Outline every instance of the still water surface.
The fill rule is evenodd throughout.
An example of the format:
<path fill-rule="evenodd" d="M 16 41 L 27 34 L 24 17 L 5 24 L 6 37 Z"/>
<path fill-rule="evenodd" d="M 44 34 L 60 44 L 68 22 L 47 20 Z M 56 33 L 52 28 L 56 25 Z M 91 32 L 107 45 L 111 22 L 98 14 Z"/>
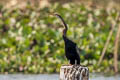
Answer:
<path fill-rule="evenodd" d="M 32 75 L 28 75 L 18 74 L 14 74 L 4 75 L 0 74 L 0 80 L 59 80 L 59 75 L 57 74 L 47 75 L 49 74 L 44 74 Z M 91 76 L 90 74 L 90 79 L 88 80 L 120 80 L 120 75 L 114 76 L 106 77 L 102 75 L 100 75 L 92 74 Z"/>

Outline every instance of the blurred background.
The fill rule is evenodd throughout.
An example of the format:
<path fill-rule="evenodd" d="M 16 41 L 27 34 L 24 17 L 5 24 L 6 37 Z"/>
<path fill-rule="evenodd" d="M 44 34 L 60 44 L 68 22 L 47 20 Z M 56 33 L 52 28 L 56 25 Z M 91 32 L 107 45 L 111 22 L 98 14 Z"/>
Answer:
<path fill-rule="evenodd" d="M 0 0 L 0 73 L 4 74 L 13 73 L 24 73 L 28 74 L 35 73 L 35 74 L 42 73 L 59 73 L 60 66 L 63 64 L 68 64 L 68 62 L 65 57 L 64 50 L 64 43 L 62 37 L 62 32 L 63 28 L 61 22 L 55 17 L 53 17 L 49 16 L 49 12 L 56 12 L 60 14 L 65 20 L 68 25 L 69 25 L 69 29 L 67 34 L 70 39 L 77 43 L 77 44 L 83 51 L 80 56 L 81 60 L 81 64 L 89 67 L 90 72 L 99 72 L 112 74 L 116 71 L 114 67 L 115 67 L 114 61 L 117 60 L 117 72 L 120 72 L 120 60 L 119 35 L 119 26 L 120 22 L 118 19 L 118 17 L 120 13 L 120 0 Z M 106 42 L 110 32 L 112 32 L 109 42 L 106 49 L 105 54 L 99 66 L 97 65 L 100 58 Z M 117 53 L 117 59 L 113 56 Z M 118 43 L 117 47 L 114 45 Z M 117 34 L 117 38 L 116 40 L 116 36 Z"/>

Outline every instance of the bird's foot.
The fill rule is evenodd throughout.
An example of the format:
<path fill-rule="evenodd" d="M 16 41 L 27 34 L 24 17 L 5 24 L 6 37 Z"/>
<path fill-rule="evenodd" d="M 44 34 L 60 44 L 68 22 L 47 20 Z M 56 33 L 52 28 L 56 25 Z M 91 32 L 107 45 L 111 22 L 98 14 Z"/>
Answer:
<path fill-rule="evenodd" d="M 70 64 L 70 59 L 68 65 L 71 66 L 73 64 Z"/>

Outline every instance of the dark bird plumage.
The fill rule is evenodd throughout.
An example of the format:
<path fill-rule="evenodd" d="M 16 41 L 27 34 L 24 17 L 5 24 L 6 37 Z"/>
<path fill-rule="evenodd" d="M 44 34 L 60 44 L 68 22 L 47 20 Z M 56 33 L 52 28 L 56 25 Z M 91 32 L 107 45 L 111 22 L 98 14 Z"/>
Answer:
<path fill-rule="evenodd" d="M 58 17 L 62 22 L 65 28 L 63 31 L 63 38 L 65 45 L 65 53 L 66 57 L 70 62 L 70 64 L 75 65 L 73 64 L 78 64 L 79 66 L 80 62 L 80 57 L 79 52 L 80 54 L 80 49 L 78 48 L 76 43 L 75 43 L 69 39 L 67 38 L 66 34 L 68 29 L 67 25 L 62 17 L 58 14 L 52 14 Z"/>

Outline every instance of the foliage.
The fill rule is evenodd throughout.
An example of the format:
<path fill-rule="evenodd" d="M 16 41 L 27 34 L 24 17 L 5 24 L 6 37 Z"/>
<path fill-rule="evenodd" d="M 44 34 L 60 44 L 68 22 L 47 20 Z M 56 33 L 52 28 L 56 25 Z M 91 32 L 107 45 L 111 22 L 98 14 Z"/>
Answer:
<path fill-rule="evenodd" d="M 98 69 L 97 64 L 97 63 L 99 59 L 103 48 L 110 30 L 111 28 L 112 21 L 115 21 L 115 17 L 118 15 L 118 11 L 114 9 L 109 10 L 105 9 L 94 9 L 85 7 L 84 5 L 70 4 L 61 5 L 56 3 L 48 7 L 42 9 L 38 8 L 40 7 L 32 6 L 29 4 L 23 9 L 17 8 L 11 9 L 7 9 L 3 7 L 0 8 L 0 61 L 0 72 L 3 73 L 9 72 L 10 73 L 22 72 L 25 73 L 52 73 L 59 72 L 59 69 L 62 64 L 67 64 L 68 62 L 65 57 L 64 54 L 64 43 L 62 37 L 62 33 L 63 25 L 62 27 L 60 20 L 55 17 L 49 16 L 49 12 L 56 12 L 63 16 L 69 26 L 69 30 L 67 34 L 70 39 L 76 42 L 79 47 L 80 48 L 84 50 L 81 54 L 81 64 L 84 65 L 88 66 L 91 72 L 93 72 L 110 71 L 113 66 L 113 60 L 111 55 L 113 55 L 114 42 L 117 28 L 117 25 L 109 45 L 104 59 L 101 66 Z"/>

